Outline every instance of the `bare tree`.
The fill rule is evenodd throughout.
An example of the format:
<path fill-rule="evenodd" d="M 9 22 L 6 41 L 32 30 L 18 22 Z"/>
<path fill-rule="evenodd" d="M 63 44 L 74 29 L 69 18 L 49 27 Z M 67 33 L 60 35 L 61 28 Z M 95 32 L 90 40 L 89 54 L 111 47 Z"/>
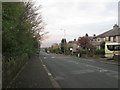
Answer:
<path fill-rule="evenodd" d="M 35 6 L 34 2 L 33 2 L 29 0 L 28 2 L 24 2 L 26 10 L 24 14 L 25 17 L 23 17 L 23 20 L 31 24 L 31 33 L 33 33 L 33 35 L 36 39 L 37 37 L 38 42 L 39 41 L 43 40 L 44 36 L 49 33 L 47 32 L 45 32 L 44 29 L 45 25 L 46 25 L 42 18 L 42 17 L 40 12 L 37 12 L 41 9 L 41 5 L 37 6 Z"/>

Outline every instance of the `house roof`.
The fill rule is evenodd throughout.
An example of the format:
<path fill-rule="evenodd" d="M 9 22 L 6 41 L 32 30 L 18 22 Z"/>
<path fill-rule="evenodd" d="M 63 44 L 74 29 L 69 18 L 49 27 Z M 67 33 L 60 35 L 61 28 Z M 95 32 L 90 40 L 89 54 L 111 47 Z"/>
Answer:
<path fill-rule="evenodd" d="M 69 41 L 68 44 L 77 44 L 78 43 L 75 38 L 74 41 Z"/>
<path fill-rule="evenodd" d="M 101 34 L 95 37 L 101 37 L 114 36 L 120 36 L 120 29 L 118 25 L 116 24 L 112 27 L 114 28 Z"/>
<path fill-rule="evenodd" d="M 92 36 L 88 36 L 89 40 L 92 40 L 94 38 Z"/>
<path fill-rule="evenodd" d="M 94 37 L 92 36 L 83 36 L 85 37 L 89 39 L 89 40 L 93 40 Z M 83 37 L 79 37 L 78 40 L 82 38 Z"/>

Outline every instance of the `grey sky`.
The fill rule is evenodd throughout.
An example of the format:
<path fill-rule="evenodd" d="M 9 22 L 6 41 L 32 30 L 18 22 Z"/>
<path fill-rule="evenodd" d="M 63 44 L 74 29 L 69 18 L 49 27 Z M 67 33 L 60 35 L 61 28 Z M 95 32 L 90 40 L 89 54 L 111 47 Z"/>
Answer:
<path fill-rule="evenodd" d="M 120 0 L 39 0 L 35 0 L 37 5 L 41 4 L 42 6 L 42 15 L 44 20 L 47 25 L 46 24 L 45 31 L 49 31 L 48 38 L 42 42 L 42 47 L 46 47 L 50 46 L 54 43 L 60 43 L 61 39 L 63 38 L 64 34 L 63 30 L 59 30 L 61 29 L 65 29 L 66 31 L 66 37 L 67 41 L 69 41 L 84 35 L 87 33 L 91 36 L 94 34 L 98 35 L 110 29 L 111 29 L 114 24 L 118 23 L 118 1 Z"/>

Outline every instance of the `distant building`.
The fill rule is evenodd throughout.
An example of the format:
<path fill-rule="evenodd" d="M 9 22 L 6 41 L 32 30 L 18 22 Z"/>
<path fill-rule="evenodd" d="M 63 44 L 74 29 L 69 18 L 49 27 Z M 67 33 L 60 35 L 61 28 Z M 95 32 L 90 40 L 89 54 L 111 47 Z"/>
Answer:
<path fill-rule="evenodd" d="M 54 43 L 51 47 L 52 50 L 56 50 L 59 49 L 59 45 L 56 43 Z"/>
<path fill-rule="evenodd" d="M 103 42 L 120 42 L 120 29 L 118 25 L 116 24 L 112 27 L 114 28 L 110 30 L 99 35 L 94 37 L 95 41 L 96 43 L 97 41 L 97 47 L 101 48 L 100 47 L 100 43 Z"/>
<path fill-rule="evenodd" d="M 69 41 L 67 44 L 68 51 L 69 50 L 72 48 L 72 52 L 76 52 L 78 48 L 78 43 L 75 38 L 74 41 Z"/>

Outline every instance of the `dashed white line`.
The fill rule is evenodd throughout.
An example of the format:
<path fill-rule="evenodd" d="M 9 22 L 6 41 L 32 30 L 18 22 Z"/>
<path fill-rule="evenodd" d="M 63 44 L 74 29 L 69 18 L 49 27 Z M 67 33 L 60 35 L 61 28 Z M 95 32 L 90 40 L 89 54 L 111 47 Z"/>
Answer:
<path fill-rule="evenodd" d="M 52 57 L 50 58 L 54 58 L 56 57 Z"/>
<path fill-rule="evenodd" d="M 77 62 L 76 64 L 78 64 Z"/>
<path fill-rule="evenodd" d="M 44 67 L 46 66 L 44 65 L 43 65 Z"/>
<path fill-rule="evenodd" d="M 46 66 L 43 62 L 41 58 L 41 63 L 42 63 L 44 68 L 48 75 L 50 80 L 51 81 L 54 88 L 62 88 L 60 86 L 53 77 L 49 70 L 48 70 Z"/>
<path fill-rule="evenodd" d="M 107 72 L 109 70 L 104 69 L 100 69 L 100 72 Z"/>
<path fill-rule="evenodd" d="M 43 58 L 46 59 L 46 57 Z"/>
<path fill-rule="evenodd" d="M 48 76 L 51 76 L 53 74 L 49 73 L 48 72 Z"/>

